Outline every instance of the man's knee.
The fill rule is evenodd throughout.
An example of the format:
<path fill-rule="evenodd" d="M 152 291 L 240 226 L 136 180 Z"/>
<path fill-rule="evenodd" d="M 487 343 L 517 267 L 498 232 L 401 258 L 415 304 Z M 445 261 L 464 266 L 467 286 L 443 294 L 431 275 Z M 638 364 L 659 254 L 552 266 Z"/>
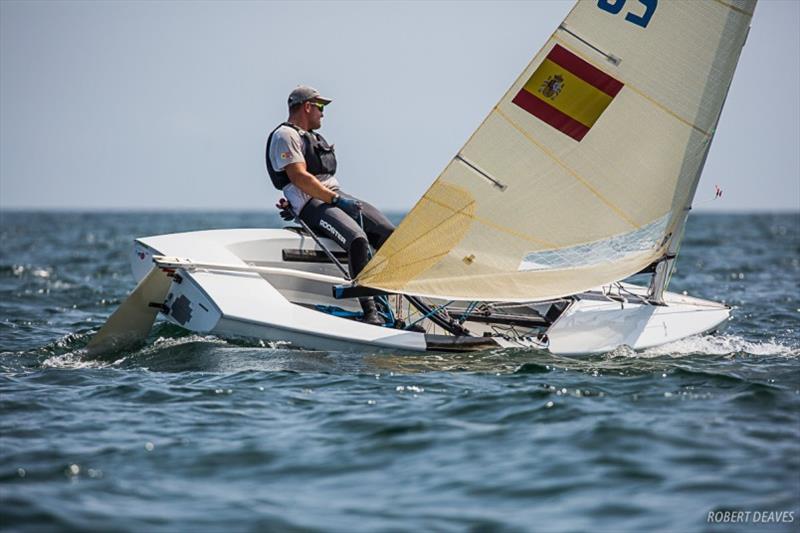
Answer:
<path fill-rule="evenodd" d="M 355 238 L 347 249 L 350 269 L 353 277 L 359 274 L 360 272 L 369 261 L 369 245 L 366 236 Z"/>

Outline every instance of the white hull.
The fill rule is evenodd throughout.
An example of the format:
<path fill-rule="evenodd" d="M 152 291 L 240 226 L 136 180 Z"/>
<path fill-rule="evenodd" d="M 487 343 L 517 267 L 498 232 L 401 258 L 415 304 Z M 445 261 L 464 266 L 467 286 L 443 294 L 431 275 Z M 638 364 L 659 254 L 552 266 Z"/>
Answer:
<path fill-rule="evenodd" d="M 346 311 L 359 311 L 358 303 L 355 299 L 334 300 L 330 282 L 280 274 L 278 269 L 289 269 L 333 276 L 342 275 L 330 262 L 310 262 L 284 259 L 285 250 L 314 252 L 321 250 L 311 237 L 290 229 L 236 229 L 203 231 L 141 238 L 136 241 L 132 257 L 133 273 L 137 280 L 144 278 L 153 266 L 153 256 L 171 256 L 204 263 L 264 267 L 270 272 L 238 272 L 208 269 L 179 270 L 169 289 L 163 313 L 166 319 L 191 331 L 229 337 L 244 337 L 272 341 L 284 341 L 298 347 L 323 350 L 384 349 L 393 351 L 460 350 L 488 348 L 493 346 L 546 348 L 557 354 L 586 354 L 610 351 L 623 344 L 639 350 L 712 330 L 729 316 L 729 308 L 720 304 L 670 293 L 665 294 L 665 306 L 650 305 L 641 298 L 646 289 L 624 284 L 625 293 L 611 295 L 601 289 L 580 295 L 545 329 L 546 337 L 536 338 L 535 331 L 517 327 L 515 335 L 500 336 L 488 325 L 467 320 L 465 326 L 478 337 L 446 337 L 370 325 L 317 310 L 314 305 L 334 306 Z M 332 241 L 324 241 L 332 250 L 340 250 Z M 492 336 L 480 337 L 485 332 Z"/>

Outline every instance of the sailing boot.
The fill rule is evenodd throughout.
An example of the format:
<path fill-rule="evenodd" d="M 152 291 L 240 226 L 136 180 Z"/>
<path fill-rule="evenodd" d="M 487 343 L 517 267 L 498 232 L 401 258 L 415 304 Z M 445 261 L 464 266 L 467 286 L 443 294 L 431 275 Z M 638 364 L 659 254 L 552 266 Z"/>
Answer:
<path fill-rule="evenodd" d="M 364 298 L 359 298 L 359 302 L 362 308 L 364 315 L 361 322 L 379 326 L 383 326 L 385 322 L 377 310 L 374 300 L 368 296 Z"/>

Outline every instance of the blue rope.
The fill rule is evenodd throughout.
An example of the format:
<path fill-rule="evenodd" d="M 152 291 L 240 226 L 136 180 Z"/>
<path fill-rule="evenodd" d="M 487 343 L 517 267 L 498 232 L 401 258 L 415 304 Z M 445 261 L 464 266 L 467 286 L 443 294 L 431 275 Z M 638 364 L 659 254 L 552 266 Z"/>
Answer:
<path fill-rule="evenodd" d="M 440 310 L 452 304 L 454 300 L 433 309 L 428 313 L 423 316 L 412 323 L 406 326 L 406 330 L 407 329 L 428 318 L 436 313 Z"/>
<path fill-rule="evenodd" d="M 318 304 L 314 306 L 316 310 L 324 313 L 339 317 L 350 318 L 354 318 L 363 316 L 363 312 L 350 311 L 343 309 L 340 307 Z"/>
<path fill-rule="evenodd" d="M 469 304 L 469 305 L 462 316 L 458 319 L 459 323 L 463 324 L 477 306 L 479 302 L 478 301 L 474 301 Z"/>

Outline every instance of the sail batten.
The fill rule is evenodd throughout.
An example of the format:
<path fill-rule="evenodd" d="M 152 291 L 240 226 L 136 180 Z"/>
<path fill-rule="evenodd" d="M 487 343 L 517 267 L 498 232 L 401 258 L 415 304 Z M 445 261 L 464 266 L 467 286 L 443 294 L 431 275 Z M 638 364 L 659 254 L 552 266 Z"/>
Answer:
<path fill-rule="evenodd" d="M 489 181 L 495 186 L 499 188 L 500 190 L 505 191 L 507 186 L 500 182 L 485 171 L 480 168 L 474 163 L 468 160 L 463 156 L 461 154 L 457 154 L 455 159 L 461 162 Z"/>
<path fill-rule="evenodd" d="M 691 203 L 747 31 L 755 0 L 654 2 L 580 0 L 363 271 L 356 281 L 363 285 L 396 292 L 451 299 L 509 301 L 545 300 L 573 294 L 628 277 L 677 250 L 688 207 Z"/>
<path fill-rule="evenodd" d="M 752 17 L 754 13 L 754 10 L 747 10 L 743 8 L 738 7 L 723 0 L 713 0 L 718 3 L 732 10 L 744 15 L 748 17 Z M 748 2 L 742 2 L 742 4 L 748 4 Z M 753 8 L 756 5 L 753 3 Z"/>
<path fill-rule="evenodd" d="M 621 59 L 608 52 L 602 50 L 573 31 L 562 24 L 558 29 L 566 33 L 600 54 L 609 62 L 616 66 L 621 62 Z M 566 44 L 564 40 L 560 39 L 554 34 L 551 38 L 565 43 Z"/>

